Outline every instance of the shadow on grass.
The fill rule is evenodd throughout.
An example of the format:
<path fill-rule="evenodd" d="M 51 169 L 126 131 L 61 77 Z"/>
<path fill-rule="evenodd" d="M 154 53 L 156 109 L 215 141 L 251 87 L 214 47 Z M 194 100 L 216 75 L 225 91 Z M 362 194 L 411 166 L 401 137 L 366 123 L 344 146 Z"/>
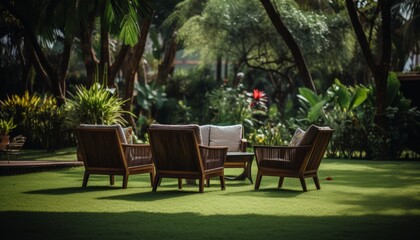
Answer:
<path fill-rule="evenodd" d="M 149 239 L 411 239 L 419 239 L 420 235 L 418 230 L 419 216 L 391 216 L 375 215 L 353 216 L 324 216 L 316 217 L 294 216 L 274 216 L 253 214 L 241 215 L 216 215 L 206 216 L 194 213 L 154 213 L 138 211 L 115 213 L 67 212 L 38 212 L 16 211 L 0 212 L 2 236 L 9 236 L 14 239 Z"/>
<path fill-rule="evenodd" d="M 39 190 L 24 192 L 26 194 L 33 194 L 52 195 L 64 195 L 82 193 L 87 193 L 103 191 L 110 191 L 117 190 L 121 189 L 121 187 L 109 186 L 95 186 L 93 187 L 85 187 L 87 188 L 79 187 L 58 188 L 54 189 L 47 189 Z"/>
<path fill-rule="evenodd" d="M 66 159 L 70 157 L 74 157 L 75 162 L 76 161 L 75 154 L 76 154 L 74 149 L 64 149 L 58 150 L 54 152 L 49 152 L 45 150 L 43 150 L 23 149 L 20 158 L 20 160 L 41 160 L 46 158 L 50 158 L 49 159 L 53 157 L 58 160 L 63 157 L 67 158 Z"/>

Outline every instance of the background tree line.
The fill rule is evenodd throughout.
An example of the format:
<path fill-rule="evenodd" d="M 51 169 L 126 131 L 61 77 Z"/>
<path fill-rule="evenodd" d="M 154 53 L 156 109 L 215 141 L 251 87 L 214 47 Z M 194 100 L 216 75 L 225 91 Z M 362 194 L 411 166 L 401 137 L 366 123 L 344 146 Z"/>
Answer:
<path fill-rule="evenodd" d="M 106 81 L 108 88 L 116 88 L 120 97 L 127 100 L 123 109 L 135 112 L 136 120 L 127 115 L 128 122 L 140 128 L 151 121 L 170 122 L 209 122 L 215 113 L 199 107 L 207 104 L 206 94 L 222 84 L 235 88 L 243 87 L 247 91 L 257 88 L 264 91 L 269 98 L 269 105 L 277 107 L 279 122 L 295 117 L 299 107 L 297 96 L 299 87 L 306 87 L 317 93 L 322 93 L 331 86 L 336 78 L 346 85 L 371 84 L 375 85 L 375 121 L 378 126 L 378 136 L 387 137 L 386 100 L 387 77 L 390 71 L 402 71 L 408 58 L 419 53 L 419 1 L 400 0 L 388 1 L 357 0 L 323 1 L 288 0 L 233 1 L 217 0 L 151 1 L 113 1 L 109 0 L 81 1 L 70 0 L 60 1 L 20 1 L 0 0 L 1 15 L 2 83 L 1 99 L 5 98 L 7 94 L 22 93 L 26 90 L 43 93 L 50 92 L 62 105 L 75 84 L 91 85 L 96 81 Z M 180 50 L 187 54 L 197 54 L 200 65 L 193 70 L 176 69 L 174 63 L 176 53 Z M 384 144 L 384 159 L 388 155 Z"/>

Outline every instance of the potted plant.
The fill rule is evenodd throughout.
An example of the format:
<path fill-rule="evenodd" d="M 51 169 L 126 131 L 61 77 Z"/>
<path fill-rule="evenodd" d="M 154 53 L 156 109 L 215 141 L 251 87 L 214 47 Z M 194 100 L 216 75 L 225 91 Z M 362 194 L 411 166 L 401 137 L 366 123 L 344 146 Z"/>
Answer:
<path fill-rule="evenodd" d="M 13 123 L 13 119 L 12 118 L 8 120 L 4 119 L 0 119 L 0 140 L 1 138 L 0 146 L 0 150 L 4 149 L 9 143 L 9 134 L 12 129 L 16 128 L 16 124 Z"/>

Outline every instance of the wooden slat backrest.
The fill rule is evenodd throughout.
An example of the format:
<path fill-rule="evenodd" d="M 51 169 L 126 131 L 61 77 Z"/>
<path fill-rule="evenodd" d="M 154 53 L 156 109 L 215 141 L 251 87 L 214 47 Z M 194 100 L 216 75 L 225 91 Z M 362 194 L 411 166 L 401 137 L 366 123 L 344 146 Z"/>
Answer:
<path fill-rule="evenodd" d="M 310 153 L 308 156 L 309 158 L 305 168 L 305 171 L 317 170 L 319 167 L 321 163 L 321 161 L 325 153 L 327 147 L 332 136 L 333 130 L 327 127 L 323 127 L 321 128 L 320 128 L 318 133 L 312 145 L 312 148 Z"/>
<path fill-rule="evenodd" d="M 181 128 L 176 129 L 172 128 L 171 129 L 159 128 L 149 128 L 149 139 L 153 158 L 157 171 L 177 171 L 198 172 L 202 172 L 203 168 L 198 146 L 198 142 L 196 134 L 197 130 L 195 129 L 185 129 Z"/>
<path fill-rule="evenodd" d="M 84 163 L 87 168 L 105 168 L 127 170 L 127 165 L 124 159 L 123 150 L 118 135 L 116 128 L 80 128 L 76 130 L 79 145 L 82 151 Z"/>
<path fill-rule="evenodd" d="M 25 143 L 26 139 L 27 138 L 21 135 L 20 135 L 15 137 L 14 137 L 12 141 L 8 144 L 7 149 L 8 150 L 12 151 L 16 150 L 17 151 L 21 149 Z"/>

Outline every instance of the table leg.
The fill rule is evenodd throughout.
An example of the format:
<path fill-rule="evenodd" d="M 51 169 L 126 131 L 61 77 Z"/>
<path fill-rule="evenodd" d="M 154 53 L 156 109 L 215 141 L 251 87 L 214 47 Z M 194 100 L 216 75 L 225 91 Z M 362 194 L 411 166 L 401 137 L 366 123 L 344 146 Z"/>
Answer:
<path fill-rule="evenodd" d="M 225 176 L 225 179 L 230 180 L 242 180 L 242 181 L 248 178 L 252 184 L 253 182 L 251 173 L 251 169 L 253 160 L 253 156 L 249 159 L 247 160 L 246 165 L 243 170 L 243 172 L 239 175 L 235 177 L 229 176 Z"/>

